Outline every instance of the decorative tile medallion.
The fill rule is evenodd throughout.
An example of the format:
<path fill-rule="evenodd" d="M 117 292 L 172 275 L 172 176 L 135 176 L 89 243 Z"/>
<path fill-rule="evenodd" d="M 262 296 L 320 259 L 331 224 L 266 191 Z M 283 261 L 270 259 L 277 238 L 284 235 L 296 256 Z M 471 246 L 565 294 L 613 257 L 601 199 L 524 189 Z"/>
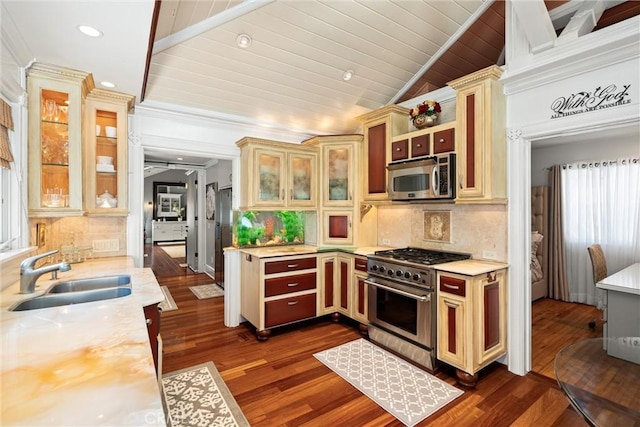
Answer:
<path fill-rule="evenodd" d="M 315 357 L 407 426 L 413 426 L 463 394 L 463 392 L 362 338 L 354 341 L 314 354 Z"/>

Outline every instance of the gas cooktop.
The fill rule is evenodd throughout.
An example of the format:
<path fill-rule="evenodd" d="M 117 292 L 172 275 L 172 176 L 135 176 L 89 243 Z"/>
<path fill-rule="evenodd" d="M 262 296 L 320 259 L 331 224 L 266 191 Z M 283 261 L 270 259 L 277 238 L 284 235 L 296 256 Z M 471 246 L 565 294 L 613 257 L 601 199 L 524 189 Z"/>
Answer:
<path fill-rule="evenodd" d="M 405 261 L 421 264 L 428 265 L 450 262 L 468 259 L 471 258 L 471 254 L 457 253 L 417 248 L 408 247 L 396 249 L 376 251 L 374 256 L 386 258 L 390 260 Z"/>

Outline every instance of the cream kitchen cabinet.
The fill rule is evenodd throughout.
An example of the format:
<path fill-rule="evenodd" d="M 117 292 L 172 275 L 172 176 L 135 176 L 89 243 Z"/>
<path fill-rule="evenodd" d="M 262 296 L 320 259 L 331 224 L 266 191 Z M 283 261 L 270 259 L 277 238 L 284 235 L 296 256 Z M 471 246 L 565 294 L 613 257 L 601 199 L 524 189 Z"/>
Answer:
<path fill-rule="evenodd" d="M 54 217 L 79 216 L 83 214 L 82 194 L 83 190 L 82 139 L 82 126 L 85 95 L 93 88 L 93 79 L 90 73 L 61 68 L 35 62 L 27 71 L 28 109 L 28 204 L 30 217 Z"/>
<path fill-rule="evenodd" d="M 318 315 L 324 315 L 329 314 L 338 312 L 337 311 L 338 302 L 335 296 L 337 295 L 336 282 L 337 267 L 336 252 L 317 254 L 317 263 L 320 270 L 319 276 L 320 278 L 320 285 L 318 303 Z"/>
<path fill-rule="evenodd" d="M 241 279 L 241 314 L 246 319 L 256 328 L 257 339 L 263 341 L 269 338 L 272 328 L 315 317 L 317 316 L 317 263 L 316 254 L 266 258 L 258 258 L 243 252 L 241 263 L 242 274 Z"/>
<path fill-rule="evenodd" d="M 409 109 L 395 105 L 391 105 L 357 117 L 362 124 L 363 131 L 362 162 L 360 173 L 361 190 L 360 195 L 362 201 L 367 202 L 388 200 L 387 187 L 387 164 L 391 161 L 392 155 L 391 141 L 395 136 L 407 133 L 409 121 Z"/>
<path fill-rule="evenodd" d="M 364 282 L 367 278 L 367 261 L 366 257 L 358 256 L 357 255 L 353 257 L 354 264 L 353 268 L 352 283 L 352 304 L 351 317 L 359 322 L 366 327 L 368 324 L 368 293 L 367 289 L 368 285 Z"/>
<path fill-rule="evenodd" d="M 400 161 L 448 152 L 455 152 L 455 122 L 451 122 L 440 125 L 412 132 L 394 137 L 391 144 L 391 161 Z"/>
<path fill-rule="evenodd" d="M 353 256 L 347 254 L 339 253 L 336 257 L 337 269 L 337 311 L 346 316 L 352 318 L 353 303 L 352 296 L 352 290 L 353 284 L 352 280 L 353 270 Z"/>
<path fill-rule="evenodd" d="M 152 243 L 167 241 L 182 241 L 186 240 L 188 227 L 186 221 L 154 221 L 152 224 Z"/>
<path fill-rule="evenodd" d="M 507 198 L 506 117 L 506 102 L 502 86 L 499 79 L 503 71 L 495 65 L 448 83 L 456 92 L 457 141 L 456 146 L 458 178 L 458 185 L 456 203 L 506 203 Z"/>
<path fill-rule="evenodd" d="M 506 305 L 506 269 L 500 269 L 473 276 L 469 276 L 447 272 L 437 271 L 437 316 L 438 322 L 437 355 L 438 359 L 455 367 L 458 380 L 461 384 L 473 387 L 477 381 L 479 370 L 506 354 Z"/>
<path fill-rule="evenodd" d="M 247 191 L 241 192 L 241 208 L 252 209 L 273 209 L 292 208 L 300 210 L 309 210 L 317 208 L 317 150 L 293 144 L 248 137 L 237 142 L 237 146 L 241 148 L 241 162 L 242 180 L 246 185 Z"/>
<path fill-rule="evenodd" d="M 94 88 L 86 97 L 85 129 L 85 177 L 84 200 L 85 210 L 88 215 L 128 215 L 127 176 L 127 134 L 128 112 L 133 106 L 134 96 Z M 111 203 L 103 197 L 98 199 L 103 193 L 112 196 Z"/>

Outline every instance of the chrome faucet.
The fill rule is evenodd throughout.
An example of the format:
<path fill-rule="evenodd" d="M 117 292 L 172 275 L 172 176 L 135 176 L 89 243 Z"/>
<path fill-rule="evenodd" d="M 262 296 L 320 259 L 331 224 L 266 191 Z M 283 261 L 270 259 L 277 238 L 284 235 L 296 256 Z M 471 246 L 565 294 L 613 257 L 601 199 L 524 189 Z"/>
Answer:
<path fill-rule="evenodd" d="M 40 276 L 49 272 L 59 271 L 63 272 L 71 270 L 71 267 L 69 263 L 64 261 L 57 264 L 47 265 L 37 269 L 34 269 L 35 264 L 38 260 L 56 253 L 60 251 L 55 250 L 29 257 L 21 263 L 20 270 L 20 293 L 35 293 L 35 283 Z"/>

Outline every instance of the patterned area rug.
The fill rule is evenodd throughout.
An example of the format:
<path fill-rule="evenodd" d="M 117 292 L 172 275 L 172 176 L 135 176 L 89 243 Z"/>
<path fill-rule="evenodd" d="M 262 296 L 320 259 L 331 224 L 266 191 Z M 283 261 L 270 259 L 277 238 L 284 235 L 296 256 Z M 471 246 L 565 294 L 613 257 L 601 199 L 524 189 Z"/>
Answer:
<path fill-rule="evenodd" d="M 407 426 L 413 426 L 460 396 L 463 392 L 362 338 L 354 341 L 314 354 L 315 357 Z"/>
<path fill-rule="evenodd" d="M 224 291 L 221 287 L 216 284 L 211 284 L 207 285 L 202 285 L 190 287 L 189 288 L 194 295 L 199 299 L 204 299 L 216 297 L 224 296 Z"/>
<path fill-rule="evenodd" d="M 163 301 L 159 304 L 159 308 L 160 308 L 162 312 L 177 310 L 178 308 L 170 292 L 167 287 L 168 286 L 161 286 L 161 289 L 164 295 L 164 301 Z"/>
<path fill-rule="evenodd" d="M 185 258 L 186 256 L 185 244 L 180 244 L 179 245 L 163 246 L 159 248 L 161 249 L 167 253 L 171 258 Z"/>
<path fill-rule="evenodd" d="M 163 375 L 162 381 L 163 389 L 163 395 L 168 412 L 169 423 L 172 427 L 187 426 L 223 426 L 227 427 L 237 426 L 242 427 L 250 425 L 212 362 L 202 364 Z"/>

